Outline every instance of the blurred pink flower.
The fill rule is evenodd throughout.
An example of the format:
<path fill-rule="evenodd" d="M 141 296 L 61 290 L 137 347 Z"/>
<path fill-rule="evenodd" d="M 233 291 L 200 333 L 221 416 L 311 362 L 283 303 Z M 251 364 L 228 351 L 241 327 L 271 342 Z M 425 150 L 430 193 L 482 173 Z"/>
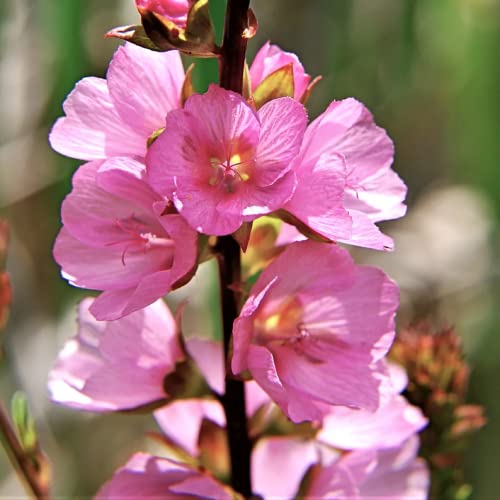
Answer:
<path fill-rule="evenodd" d="M 256 381 L 280 407 L 292 421 L 319 420 L 329 411 L 329 405 L 342 405 L 375 411 L 380 403 L 382 384 L 387 378 L 385 366 L 381 360 L 391 345 L 394 334 L 394 318 L 398 303 L 398 288 L 382 271 L 371 267 L 356 266 L 347 252 L 335 245 L 307 241 L 292 244 L 264 270 L 254 286 L 233 328 L 234 352 L 231 368 L 236 375 L 248 369 Z"/>
<path fill-rule="evenodd" d="M 257 443 L 252 454 L 252 477 L 255 493 L 267 498 L 297 498 L 305 472 L 309 470 L 308 478 L 300 491 L 303 498 L 325 499 L 340 498 L 358 499 L 373 498 L 383 499 L 396 498 L 409 498 L 417 500 L 427 498 L 429 486 L 429 472 L 423 460 L 417 457 L 419 438 L 415 435 L 398 447 L 380 450 L 374 449 L 354 451 L 342 454 L 316 446 L 313 442 L 294 437 L 278 437 L 264 438 Z"/>
<path fill-rule="evenodd" d="M 145 179 L 145 168 L 143 164 L 128 158 L 114 158 L 105 162 L 97 161 L 82 165 L 73 176 L 73 189 L 62 204 L 62 220 L 64 225 L 57 238 L 54 248 L 54 258 L 62 268 L 63 276 L 76 286 L 104 291 L 91 306 L 91 312 L 100 320 L 116 319 L 148 305 L 164 295 L 194 271 L 197 258 L 197 235 L 177 213 L 164 214 L 167 203 L 151 189 Z"/>
<path fill-rule="evenodd" d="M 389 370 L 391 377 L 391 390 L 381 402 L 380 407 L 374 412 L 337 406 L 331 407 L 329 412 L 323 419 L 321 428 L 315 439 L 319 441 L 334 447 L 347 450 L 375 448 L 380 449 L 398 446 L 414 434 L 418 433 L 428 422 L 420 409 L 408 403 L 404 397 L 399 394 L 405 388 L 407 380 L 403 369 L 391 364 Z"/>
<path fill-rule="evenodd" d="M 176 323 L 162 299 L 117 321 L 97 321 L 88 311 L 94 299 L 87 298 L 80 303 L 78 311 L 78 334 L 67 341 L 49 375 L 48 387 L 53 401 L 73 408 L 97 412 L 130 409 L 166 399 L 167 395 L 163 387 L 163 380 L 170 373 L 174 371 L 176 362 L 183 359 L 184 355 L 177 336 Z"/>
<path fill-rule="evenodd" d="M 147 142 L 153 133 L 164 126 L 166 116 L 168 112 L 181 106 L 181 91 L 185 76 L 181 59 L 178 51 L 156 52 L 127 43 L 116 51 L 107 73 L 107 79 L 88 77 L 81 80 L 67 98 L 63 105 L 66 116 L 56 122 L 49 137 L 52 148 L 64 155 L 83 160 L 105 159 L 116 156 L 124 156 L 140 159 L 145 157 L 147 150 Z"/>
<path fill-rule="evenodd" d="M 415 435 L 399 446 L 387 449 L 380 449 L 376 451 L 376 465 L 359 483 L 359 498 L 369 497 L 400 498 L 416 500 L 427 500 L 430 484 L 430 476 L 428 468 L 424 460 L 417 457 L 419 446 L 419 437 Z M 352 461 L 366 452 L 360 450 L 351 453 L 343 459 L 345 464 L 349 466 Z"/>
<path fill-rule="evenodd" d="M 305 71 L 299 59 L 294 53 L 286 52 L 276 45 L 271 45 L 268 40 L 261 48 L 255 56 L 249 71 L 250 71 L 251 87 L 253 92 L 263 80 L 272 73 L 282 68 L 287 65 L 292 64 L 294 81 L 294 97 L 297 101 L 302 97 L 306 90 L 311 78 Z"/>
<path fill-rule="evenodd" d="M 136 6 L 141 14 L 144 11 L 150 11 L 161 16 L 175 24 L 180 28 L 185 28 L 186 26 L 189 9 L 193 5 L 195 0 L 135 0 Z"/>
<path fill-rule="evenodd" d="M 256 113 L 240 95 L 211 84 L 207 94 L 190 96 L 183 109 L 168 113 L 165 132 L 158 137 L 149 150 L 147 158 L 148 173 L 151 183 L 158 192 L 172 200 L 179 211 L 196 230 L 206 234 L 223 235 L 236 231 L 242 224 L 280 208 L 290 197 L 293 191 L 295 180 L 293 175 L 288 175 L 291 161 L 299 150 L 307 120 L 305 109 L 302 105 L 290 98 L 276 99 L 266 104 Z"/>
<path fill-rule="evenodd" d="M 96 500 L 139 499 L 139 498 L 178 499 L 194 498 L 229 500 L 234 499 L 234 493 L 229 487 L 218 482 L 206 472 L 185 464 L 165 458 L 156 457 L 145 453 L 135 453 L 125 465 L 117 470 L 112 478 L 100 488 L 95 497 Z"/>
<path fill-rule="evenodd" d="M 375 223 L 404 216 L 406 208 L 403 202 L 406 195 L 406 185 L 391 168 L 394 154 L 394 145 L 384 130 L 376 126 L 370 113 L 364 105 L 354 99 L 350 98 L 332 102 L 326 111 L 310 124 L 305 134 L 300 153 L 293 162 L 293 169 L 297 177 L 297 188 L 284 209 L 321 235 L 332 240 L 380 250 L 393 249 L 393 240 L 380 232 Z"/>
<path fill-rule="evenodd" d="M 226 418 L 221 404 L 218 400 L 207 398 L 197 398 L 174 401 L 155 411 L 154 416 L 158 424 L 166 436 L 194 457 L 199 455 L 199 438 L 203 420 L 209 420 L 223 429 L 226 425 Z M 271 401 L 265 392 L 253 381 L 247 381 L 245 385 L 245 396 L 247 417 L 251 418 L 257 410 Z"/>

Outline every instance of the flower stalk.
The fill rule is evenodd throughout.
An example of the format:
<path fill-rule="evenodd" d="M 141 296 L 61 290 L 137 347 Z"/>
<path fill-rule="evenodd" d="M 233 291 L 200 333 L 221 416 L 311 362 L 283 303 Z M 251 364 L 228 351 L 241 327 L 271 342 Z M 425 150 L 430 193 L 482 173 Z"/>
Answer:
<path fill-rule="evenodd" d="M 248 435 L 245 405 L 244 382 L 239 380 L 234 380 L 229 372 L 226 377 L 225 393 L 222 398 L 223 405 L 227 423 L 227 431 L 231 469 L 231 484 L 234 489 L 246 497 L 250 497 L 252 493 L 250 478 L 250 457 L 251 447 Z M 243 35 L 248 23 L 249 0 L 228 0 L 227 5 L 222 51 L 220 59 L 220 83 L 221 87 L 241 94 L 243 83 L 243 73 L 247 40 Z M 231 235 L 219 237 L 216 249 L 218 258 L 223 324 L 224 346 L 225 359 L 229 361 L 229 354 L 234 320 L 238 317 L 241 295 L 240 291 L 241 273 L 240 248 L 238 243 Z"/>
<path fill-rule="evenodd" d="M 37 469 L 37 464 L 29 454 L 25 451 L 14 430 L 4 407 L 0 404 L 0 436 L 9 457 L 16 470 L 31 493 L 36 500 L 46 500 L 50 499 L 48 485 L 44 480 L 40 470 Z"/>

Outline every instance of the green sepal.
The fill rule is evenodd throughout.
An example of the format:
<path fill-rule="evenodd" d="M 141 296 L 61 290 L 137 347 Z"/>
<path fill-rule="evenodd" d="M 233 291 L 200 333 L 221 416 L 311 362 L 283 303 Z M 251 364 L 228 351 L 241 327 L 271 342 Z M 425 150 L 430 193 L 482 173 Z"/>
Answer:
<path fill-rule="evenodd" d="M 257 109 L 258 109 L 271 100 L 282 97 L 294 97 L 294 90 L 295 88 L 293 70 L 293 63 L 289 63 L 268 75 L 258 86 L 253 93 L 253 100 Z"/>

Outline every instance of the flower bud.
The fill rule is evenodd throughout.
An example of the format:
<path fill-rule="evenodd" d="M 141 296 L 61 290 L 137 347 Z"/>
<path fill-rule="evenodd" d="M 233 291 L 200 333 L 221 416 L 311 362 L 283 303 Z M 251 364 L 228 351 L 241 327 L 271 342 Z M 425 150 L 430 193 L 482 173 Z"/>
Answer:
<path fill-rule="evenodd" d="M 180 28 L 184 29 L 186 26 L 189 10 L 194 3 L 194 0 L 135 0 L 136 6 L 141 16 L 145 11 L 149 11 L 159 15 L 175 24 Z"/>
<path fill-rule="evenodd" d="M 421 455 L 428 460 L 431 467 L 432 479 L 431 497 L 440 498 L 458 498 L 458 493 L 469 489 L 463 478 L 463 462 L 464 452 L 468 447 L 471 435 L 487 422 L 481 405 L 465 404 L 466 394 L 469 377 L 469 366 L 465 360 L 460 338 L 453 329 L 447 329 L 434 333 L 426 323 L 400 332 L 393 346 L 391 353 L 392 358 L 406 368 L 409 380 L 406 396 L 411 403 L 421 408 L 429 421 L 429 425 L 421 434 L 422 447 Z"/>

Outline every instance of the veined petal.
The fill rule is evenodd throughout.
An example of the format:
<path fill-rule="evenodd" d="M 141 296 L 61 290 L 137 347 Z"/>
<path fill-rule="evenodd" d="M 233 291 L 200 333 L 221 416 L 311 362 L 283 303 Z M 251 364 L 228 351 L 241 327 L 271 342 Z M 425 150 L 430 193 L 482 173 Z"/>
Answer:
<path fill-rule="evenodd" d="M 284 210 L 289 212 L 303 222 L 310 228 L 321 235 L 331 240 L 335 241 L 342 238 L 349 239 L 351 235 L 352 225 L 352 220 L 344 205 L 344 197 L 346 174 L 346 169 L 344 157 L 338 153 L 325 154 L 319 157 L 316 162 L 311 161 L 293 162 L 298 166 L 295 170 L 297 178 L 297 185 L 292 198 L 284 205 Z"/>
<path fill-rule="evenodd" d="M 260 139 L 258 147 L 255 167 L 256 183 L 260 186 L 269 186 L 286 173 L 290 168 L 290 163 L 299 151 L 307 124 L 307 114 L 304 106 L 290 98 L 284 97 L 267 102 L 258 112 L 261 125 L 260 134 Z"/>
<path fill-rule="evenodd" d="M 113 156 L 143 157 L 146 152 L 146 138 L 142 136 L 140 132 L 122 121 L 115 108 L 108 90 L 106 80 L 90 77 L 79 81 L 67 98 L 63 106 L 66 116 L 57 120 L 50 134 L 49 140 L 53 149 L 60 153 L 70 157 L 86 160 L 102 159 Z"/>
<path fill-rule="evenodd" d="M 141 252 L 124 253 L 121 249 L 91 247 L 75 238 L 64 228 L 60 232 L 56 240 L 53 253 L 55 259 L 63 269 L 63 273 L 72 284 L 79 287 L 100 290 L 121 290 L 137 286 L 144 276 L 151 274 L 161 269 L 170 268 L 173 256 L 171 252 L 167 252 L 162 248 L 152 248 L 145 254 Z"/>
<path fill-rule="evenodd" d="M 184 71 L 179 51 L 157 52 L 148 50 L 133 44 L 128 43 L 118 49 L 110 64 L 107 75 L 109 91 L 115 107 L 123 122 L 131 125 L 143 137 L 148 138 L 154 131 L 163 126 L 168 112 L 181 107 L 181 91 L 184 80 Z"/>

